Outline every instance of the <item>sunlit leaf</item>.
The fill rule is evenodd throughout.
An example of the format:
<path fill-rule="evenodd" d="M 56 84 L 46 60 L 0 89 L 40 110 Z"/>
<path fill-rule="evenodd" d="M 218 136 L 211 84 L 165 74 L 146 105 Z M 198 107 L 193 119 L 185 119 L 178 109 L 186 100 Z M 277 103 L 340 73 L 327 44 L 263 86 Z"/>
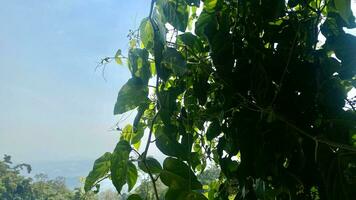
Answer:
<path fill-rule="evenodd" d="M 106 153 L 96 160 L 94 163 L 93 169 L 91 170 L 85 180 L 84 190 L 86 191 L 90 191 L 92 187 L 94 187 L 96 182 L 100 179 L 106 176 L 110 169 L 111 163 L 111 153 L 107 152 Z"/>
<path fill-rule="evenodd" d="M 146 49 L 132 48 L 134 49 L 130 49 L 129 53 L 128 66 L 131 72 L 132 77 L 136 77 L 139 78 L 146 84 L 151 76 L 150 69 L 150 64 L 148 60 L 149 54 L 147 50 Z"/>
<path fill-rule="evenodd" d="M 121 136 L 120 138 L 121 140 L 125 140 L 129 142 L 130 142 L 133 134 L 133 129 L 132 125 L 129 124 L 127 125 L 123 128 L 121 132 Z"/>
<path fill-rule="evenodd" d="M 121 49 L 118 49 L 115 55 L 115 57 L 114 57 L 117 64 L 122 65 L 123 64 L 121 58 L 122 54 L 121 56 Z"/>
<path fill-rule="evenodd" d="M 130 191 L 132 190 L 136 183 L 138 174 L 137 171 L 136 166 L 130 161 L 128 161 L 127 179 L 128 189 Z"/>
<path fill-rule="evenodd" d="M 122 187 L 127 183 L 127 179 L 128 175 L 127 176 L 129 165 L 128 167 L 129 155 L 131 151 L 131 148 L 128 142 L 124 140 L 121 140 L 117 145 L 113 153 L 112 154 L 111 161 L 111 165 L 110 169 L 111 173 L 111 178 L 113 183 L 115 187 L 118 192 L 121 192 Z"/>
<path fill-rule="evenodd" d="M 141 23 L 140 26 L 139 31 L 140 29 L 140 34 L 141 40 L 143 44 L 146 49 L 151 49 L 153 48 L 154 38 L 154 33 L 152 25 L 149 19 L 148 18 L 144 18 Z"/>
<path fill-rule="evenodd" d="M 204 4 L 204 8 L 207 12 L 211 12 L 214 11 L 215 8 L 218 1 L 219 0 L 203 0 Z"/>

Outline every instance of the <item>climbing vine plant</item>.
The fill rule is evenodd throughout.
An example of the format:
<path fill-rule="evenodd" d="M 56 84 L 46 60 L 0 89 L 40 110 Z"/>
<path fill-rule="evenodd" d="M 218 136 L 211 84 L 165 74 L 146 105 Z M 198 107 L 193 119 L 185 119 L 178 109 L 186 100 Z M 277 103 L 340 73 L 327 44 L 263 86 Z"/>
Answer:
<path fill-rule="evenodd" d="M 120 65 L 125 59 L 132 76 L 118 93 L 114 114 L 119 115 L 134 109 L 138 111 L 133 123 L 122 128 L 119 142 L 112 153 L 107 152 L 95 161 L 93 168 L 86 179 L 84 190 L 88 191 L 109 177 L 119 193 L 126 184 L 129 191 L 136 185 L 138 168 L 149 175 L 157 199 L 175 200 L 278 199 L 356 199 L 356 127 L 355 98 L 346 95 L 356 85 L 356 37 L 345 32 L 345 29 L 356 27 L 349 0 L 157 0 L 152 2 L 147 18 L 143 19 L 138 30 L 130 32 L 130 49 L 126 58 L 118 51 L 114 58 Z M 209 163 L 214 163 L 222 169 L 219 178 L 208 185 L 202 185 L 195 176 L 202 172 Z M 166 157 L 163 164 L 146 154 L 153 142 Z M 158 196 L 155 183 L 159 178 L 168 188 L 164 197 Z M 136 194 L 132 194 L 129 199 L 142 199 Z M 144 133 L 148 139 L 143 141 Z"/>

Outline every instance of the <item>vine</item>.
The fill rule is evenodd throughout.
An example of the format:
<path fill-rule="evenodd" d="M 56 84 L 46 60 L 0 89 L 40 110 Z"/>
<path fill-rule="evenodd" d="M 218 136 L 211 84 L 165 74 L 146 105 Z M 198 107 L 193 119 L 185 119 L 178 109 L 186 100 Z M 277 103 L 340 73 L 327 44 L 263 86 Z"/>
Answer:
<path fill-rule="evenodd" d="M 353 100 L 347 97 L 347 93 L 356 86 L 356 36 L 345 33 L 344 29 L 356 27 L 355 19 L 351 10 L 350 1 L 328 0 L 263 0 L 259 1 L 225 0 L 151 0 L 149 15 L 143 19 L 138 30 L 130 33 L 130 48 L 127 56 L 122 56 L 120 49 L 115 56 L 102 59 L 101 66 L 114 59 L 119 64 L 125 59 L 132 76 L 120 90 L 114 108 L 114 115 L 119 115 L 136 109 L 137 113 L 133 122 L 122 129 L 120 140 L 112 153 L 108 152 L 95 161 L 93 168 L 86 179 L 85 190 L 89 191 L 104 178 L 109 177 L 119 193 L 125 184 L 131 192 L 137 181 L 137 168 L 148 174 L 152 183 L 155 199 L 178 200 L 265 199 L 352 199 L 356 194 L 356 124 L 356 114 Z M 203 185 L 196 176 L 203 172 L 210 162 L 221 169 L 219 178 Z M 163 163 L 148 154 L 148 150 L 153 142 L 166 157 Z M 169 188 L 164 197 L 160 196 L 156 185 L 158 178 Z M 317 40 L 321 33 L 327 39 L 323 45 Z M 145 199 L 133 193 L 128 199 Z M 148 141 L 141 141 L 146 133 Z M 140 149 L 141 142 L 145 142 L 144 149 Z M 155 81 L 155 86 L 149 85 L 150 81 Z"/>

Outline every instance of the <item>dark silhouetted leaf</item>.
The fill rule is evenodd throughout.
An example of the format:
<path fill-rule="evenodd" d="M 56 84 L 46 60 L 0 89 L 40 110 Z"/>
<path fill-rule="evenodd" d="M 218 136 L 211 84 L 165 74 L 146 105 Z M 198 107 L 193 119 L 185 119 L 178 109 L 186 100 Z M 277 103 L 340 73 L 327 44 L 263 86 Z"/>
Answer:
<path fill-rule="evenodd" d="M 139 161 L 138 164 L 139 168 L 143 171 L 147 173 L 150 172 L 150 173 L 155 174 L 159 174 L 161 172 L 162 168 L 160 164 L 155 158 L 151 157 L 146 157 L 145 161 L 145 165 L 143 161 Z M 149 171 L 148 170 L 149 168 Z"/>
<path fill-rule="evenodd" d="M 117 114 L 121 114 L 137 107 L 146 102 L 148 98 L 147 99 L 148 91 L 147 86 L 144 85 L 141 79 L 137 78 L 132 78 L 128 80 L 128 81 L 120 90 L 118 94 L 117 101 L 115 105 L 114 112 L 115 116 Z"/>

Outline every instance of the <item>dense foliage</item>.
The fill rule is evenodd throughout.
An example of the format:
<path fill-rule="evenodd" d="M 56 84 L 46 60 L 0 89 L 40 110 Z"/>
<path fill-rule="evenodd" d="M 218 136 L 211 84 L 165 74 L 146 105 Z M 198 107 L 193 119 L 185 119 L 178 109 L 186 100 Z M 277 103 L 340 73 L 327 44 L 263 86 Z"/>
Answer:
<path fill-rule="evenodd" d="M 29 174 L 31 170 L 31 166 L 27 164 L 22 164 L 14 165 L 11 160 L 10 156 L 5 155 L 4 161 L 0 161 L 0 199 L 3 200 L 80 200 L 84 199 L 89 200 L 94 200 L 98 198 L 92 193 L 88 193 L 84 194 L 84 192 L 78 188 L 74 191 L 69 189 L 65 184 L 64 178 L 60 177 L 53 179 L 48 179 L 47 175 L 41 174 L 35 175 L 33 179 L 22 175 L 21 171 L 26 169 Z"/>
<path fill-rule="evenodd" d="M 120 65 L 125 58 L 132 76 L 120 90 L 114 109 L 114 114 L 119 115 L 136 108 L 137 114 L 132 124 L 120 129 L 121 137 L 114 151 L 99 158 L 87 178 L 85 189 L 89 191 L 104 178 L 110 178 L 119 193 L 126 184 L 129 190 L 133 189 L 137 179 L 137 166 L 149 175 L 157 199 L 175 200 L 184 199 L 198 200 L 255 199 L 356 199 L 356 126 L 355 99 L 348 99 L 347 94 L 356 84 L 356 36 L 345 33 L 344 28 L 356 28 L 355 19 L 350 7 L 350 0 L 157 0 L 152 2 L 152 6 L 147 18 L 143 19 L 138 31 L 130 31 L 130 49 L 127 57 L 122 56 L 120 49 L 114 58 Z M 206 168 L 207 163 L 216 163 L 222 171 L 214 182 L 202 184 L 196 176 Z M 155 158 L 146 155 L 151 143 L 155 143 L 161 152 L 168 156 L 161 165 Z M 156 187 L 158 178 L 169 188 L 164 195 L 159 196 Z M 143 199 L 138 194 L 132 195 L 128 199 Z M 148 141 L 140 141 L 145 133 Z M 139 148 L 141 142 L 145 145 L 143 150 Z"/>

